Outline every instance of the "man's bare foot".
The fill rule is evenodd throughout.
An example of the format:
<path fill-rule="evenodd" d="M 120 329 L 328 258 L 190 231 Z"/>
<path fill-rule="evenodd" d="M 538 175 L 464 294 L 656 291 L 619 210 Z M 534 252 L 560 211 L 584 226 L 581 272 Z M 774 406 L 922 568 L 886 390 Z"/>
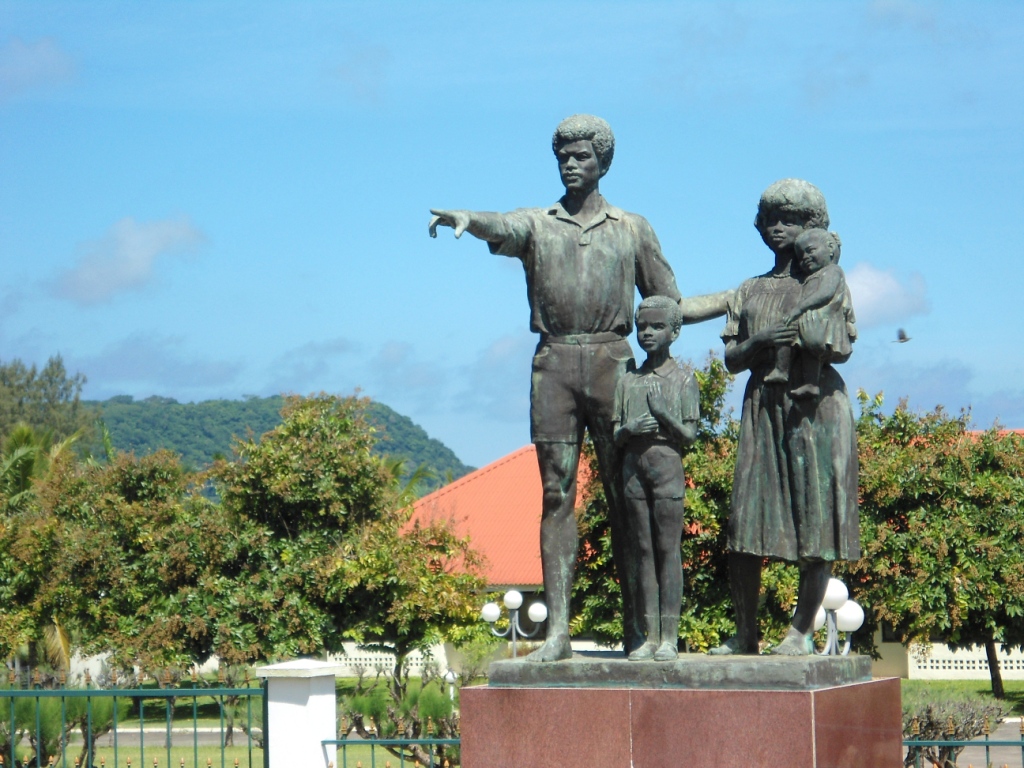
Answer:
<path fill-rule="evenodd" d="M 658 647 L 652 642 L 646 642 L 628 655 L 628 661 L 644 661 L 653 659 L 656 651 Z"/>
<path fill-rule="evenodd" d="M 779 655 L 798 656 L 813 655 L 813 650 L 811 637 L 791 628 L 788 632 L 786 636 L 778 645 L 771 649 L 770 653 Z"/>
<path fill-rule="evenodd" d="M 758 655 L 758 650 L 756 644 L 752 645 L 745 645 L 735 636 L 728 639 L 721 645 L 708 651 L 709 655 Z"/>
<path fill-rule="evenodd" d="M 677 642 L 664 641 L 654 654 L 654 660 L 660 662 L 677 660 L 678 656 Z"/>
<path fill-rule="evenodd" d="M 556 635 L 547 639 L 540 648 L 532 652 L 526 656 L 526 660 L 532 662 L 549 662 L 572 658 L 572 649 L 568 637 L 563 635 Z"/>

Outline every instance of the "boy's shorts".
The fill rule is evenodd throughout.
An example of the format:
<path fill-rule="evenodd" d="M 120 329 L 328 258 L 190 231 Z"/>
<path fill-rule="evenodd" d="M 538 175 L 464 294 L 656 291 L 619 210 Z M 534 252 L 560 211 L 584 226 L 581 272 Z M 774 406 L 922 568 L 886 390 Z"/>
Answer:
<path fill-rule="evenodd" d="M 631 440 L 627 445 L 623 459 L 624 497 L 639 500 L 666 499 L 680 499 L 684 497 L 685 489 L 685 478 L 680 451 L 670 444 L 662 441 Z"/>

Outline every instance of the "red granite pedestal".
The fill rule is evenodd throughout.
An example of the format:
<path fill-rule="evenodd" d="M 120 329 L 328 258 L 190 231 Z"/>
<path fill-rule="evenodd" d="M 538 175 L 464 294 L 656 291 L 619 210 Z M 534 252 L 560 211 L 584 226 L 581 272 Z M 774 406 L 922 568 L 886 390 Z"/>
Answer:
<path fill-rule="evenodd" d="M 714 768 L 897 768 L 902 765 L 900 694 L 898 679 L 883 679 L 808 690 L 745 690 L 741 689 L 478 687 L 461 690 L 461 755 L 464 768 Z"/>

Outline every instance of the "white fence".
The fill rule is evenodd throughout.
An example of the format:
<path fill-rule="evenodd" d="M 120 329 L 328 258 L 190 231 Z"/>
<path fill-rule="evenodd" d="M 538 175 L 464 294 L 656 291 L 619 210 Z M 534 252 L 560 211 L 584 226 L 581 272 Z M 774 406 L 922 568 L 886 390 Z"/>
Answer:
<path fill-rule="evenodd" d="M 989 679 L 990 675 L 988 660 L 984 648 L 976 646 L 954 652 L 949 650 L 947 646 L 940 644 L 933 644 L 929 647 L 911 647 L 908 656 L 908 678 L 913 679 Z M 998 650 L 998 658 L 1002 679 L 1019 680 L 1024 679 L 1024 655 L 1018 651 L 1007 653 Z"/>
<path fill-rule="evenodd" d="M 394 656 L 388 653 L 367 651 L 359 648 L 355 643 L 344 643 L 344 654 L 328 654 L 327 659 L 342 671 L 337 674 L 344 677 L 356 677 L 361 674 L 373 676 L 379 668 L 389 673 L 394 667 Z M 407 659 L 407 666 L 411 677 L 419 677 L 427 664 L 433 664 L 443 673 L 448 667 L 446 654 L 444 645 L 436 645 L 426 654 L 416 651 L 412 652 Z"/>

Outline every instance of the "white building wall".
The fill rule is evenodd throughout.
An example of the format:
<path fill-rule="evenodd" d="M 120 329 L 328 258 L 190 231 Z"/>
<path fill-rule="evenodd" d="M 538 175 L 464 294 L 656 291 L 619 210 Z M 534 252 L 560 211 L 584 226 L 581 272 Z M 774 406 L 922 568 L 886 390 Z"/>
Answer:
<path fill-rule="evenodd" d="M 395 657 L 387 653 L 362 650 L 355 643 L 344 643 L 344 654 L 328 654 L 327 659 L 341 668 L 340 677 L 356 677 L 361 673 L 373 677 L 379 668 L 386 672 L 392 672 Z M 420 677 L 426 665 L 433 664 L 442 675 L 447 669 L 447 659 L 444 645 L 435 645 L 425 654 L 415 651 L 410 654 L 408 662 L 410 676 Z"/>
<path fill-rule="evenodd" d="M 957 651 L 950 651 L 945 644 L 931 644 L 927 646 L 912 646 L 907 654 L 908 672 L 907 676 L 911 679 L 990 679 L 990 672 L 984 647 L 975 646 Z M 997 650 L 1001 675 L 1004 680 L 1024 680 L 1024 654 L 1016 650 L 1009 653 Z"/>

